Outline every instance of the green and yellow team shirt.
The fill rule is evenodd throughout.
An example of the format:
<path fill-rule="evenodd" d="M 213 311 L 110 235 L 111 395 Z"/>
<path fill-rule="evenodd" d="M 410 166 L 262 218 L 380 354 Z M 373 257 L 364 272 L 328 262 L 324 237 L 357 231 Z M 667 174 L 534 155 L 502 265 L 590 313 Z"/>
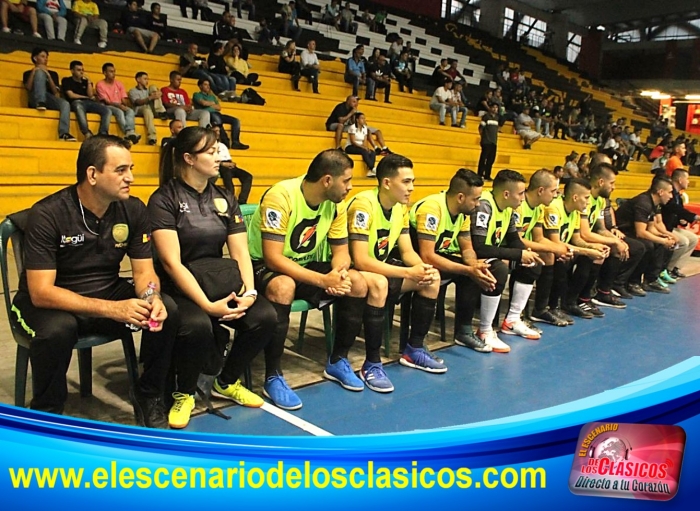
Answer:
<path fill-rule="evenodd" d="M 587 216 L 591 230 L 593 230 L 594 227 L 599 220 L 604 221 L 604 212 L 607 206 L 606 199 L 600 196 L 595 199 L 592 194 L 589 198 L 585 214 Z"/>
<path fill-rule="evenodd" d="M 532 241 L 532 232 L 537 225 L 542 225 L 544 221 L 544 205 L 539 205 L 533 208 L 529 204 L 526 197 L 525 199 L 514 213 L 516 225 L 523 238 Z"/>
<path fill-rule="evenodd" d="M 348 207 L 348 230 L 350 240 L 367 241 L 369 245 L 369 255 L 379 261 L 385 262 L 392 251 L 396 246 L 400 235 L 409 233 L 409 217 L 407 207 L 399 203 L 395 204 L 390 211 L 384 210 L 379 201 L 377 188 L 359 193 L 353 198 Z"/>
<path fill-rule="evenodd" d="M 518 232 L 512 208 L 506 208 L 503 210 L 499 210 L 491 191 L 482 192 L 481 200 L 475 211 L 471 216 L 471 232 L 472 236 L 481 236 L 485 237 L 485 245 L 500 247 L 505 239 L 507 233 L 512 232 Z"/>
<path fill-rule="evenodd" d="M 343 201 L 337 204 L 326 200 L 315 208 L 308 206 L 301 189 L 303 177 L 283 181 L 270 188 L 264 195 L 251 221 L 249 231 L 249 247 L 251 258 L 255 261 L 263 260 L 262 239 L 284 242 L 283 255 L 303 266 L 319 259 L 319 254 L 326 241 L 331 245 L 347 244 L 348 239 L 347 222 L 347 204 Z"/>
<path fill-rule="evenodd" d="M 410 210 L 409 220 L 411 229 L 417 238 L 434 242 L 434 251 L 442 256 L 458 255 L 462 253 L 459 244 L 459 237 L 470 237 L 470 217 L 460 213 L 454 217 L 450 214 L 447 204 L 447 198 L 444 191 L 427 197 L 416 203 Z"/>
<path fill-rule="evenodd" d="M 563 197 L 559 196 L 549 206 L 545 208 L 544 215 L 544 225 L 545 233 L 549 234 L 554 232 L 558 232 L 562 242 L 569 243 L 574 234 L 580 231 L 580 224 L 581 214 L 577 209 L 567 214 L 564 204 Z"/>

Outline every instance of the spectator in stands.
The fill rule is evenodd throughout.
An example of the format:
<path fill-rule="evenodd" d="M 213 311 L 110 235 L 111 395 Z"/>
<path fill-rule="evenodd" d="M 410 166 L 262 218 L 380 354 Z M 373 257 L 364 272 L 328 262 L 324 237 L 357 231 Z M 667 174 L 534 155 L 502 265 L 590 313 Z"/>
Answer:
<path fill-rule="evenodd" d="M 135 128 L 134 111 L 130 108 L 127 94 L 123 83 L 116 79 L 116 71 L 113 63 L 105 63 L 102 67 L 102 71 L 104 75 L 104 79 L 98 82 L 95 88 L 98 99 L 104 103 L 111 111 L 126 138 L 133 144 L 137 144 L 142 136 L 135 133 Z"/>
<path fill-rule="evenodd" d="M 452 91 L 453 83 L 451 79 L 446 79 L 444 85 L 436 89 L 429 104 L 431 110 L 439 113 L 439 124 L 444 127 L 446 114 L 449 113 L 452 119 L 452 126 L 454 127 L 458 126 L 457 119 L 456 105 L 454 104 Z"/>
<path fill-rule="evenodd" d="M 339 23 L 340 25 L 340 8 L 338 0 L 331 0 L 331 3 L 326 5 L 322 17 L 322 22 L 326 24 L 334 26 L 338 30 L 340 30 Z"/>
<path fill-rule="evenodd" d="M 302 51 L 300 55 L 301 65 L 301 69 L 300 74 L 308 78 L 312 85 L 313 93 L 319 94 L 318 83 L 318 76 L 320 72 L 320 64 L 317 56 L 315 52 L 316 46 L 316 41 L 312 39 L 307 42 L 307 48 Z"/>
<path fill-rule="evenodd" d="M 504 89 L 509 88 L 509 84 L 508 79 L 509 73 L 507 69 L 507 65 L 503 63 L 500 63 L 496 71 L 493 75 L 493 81 L 499 86 Z"/>
<path fill-rule="evenodd" d="M 488 111 L 481 117 L 481 121 L 479 125 L 480 142 L 481 150 L 478 166 L 478 175 L 483 179 L 487 181 L 492 181 L 491 174 L 492 167 L 496 159 L 498 134 L 499 125 L 498 108 L 497 104 L 491 104 Z"/>
<path fill-rule="evenodd" d="M 147 73 L 140 71 L 135 74 L 136 86 L 130 90 L 128 95 L 136 115 L 144 118 L 148 136 L 148 145 L 157 145 L 157 136 L 154 121 L 155 115 L 162 120 L 168 119 L 167 113 L 162 101 L 162 92 L 154 85 L 149 86 L 149 78 Z"/>
<path fill-rule="evenodd" d="M 523 149 L 531 149 L 531 146 L 541 138 L 541 134 L 534 130 L 534 122 L 529 114 L 530 109 L 526 104 L 523 108 L 522 112 L 516 119 L 514 124 L 516 133 L 520 136 L 523 142 Z"/>
<path fill-rule="evenodd" d="M 187 48 L 187 52 L 180 56 L 179 67 L 179 73 L 183 76 L 198 80 L 204 78 L 208 79 L 212 85 L 212 89 L 224 99 L 235 96 L 236 82 L 234 78 L 228 76 L 228 73 L 224 74 L 220 74 L 208 71 L 209 68 L 206 60 L 198 56 L 198 45 L 195 43 L 190 43 Z"/>
<path fill-rule="evenodd" d="M 239 37 L 239 34 L 235 26 L 235 17 L 229 12 L 224 12 L 220 20 L 214 23 L 213 28 L 213 40 L 214 44 L 220 42 L 224 44 L 228 43 L 229 40 L 235 37 Z"/>
<path fill-rule="evenodd" d="M 552 105 L 551 116 L 551 128 L 553 132 L 553 139 L 559 139 L 559 132 L 561 132 L 563 140 L 566 140 L 566 132 L 567 126 L 564 120 L 564 105 L 560 103 L 556 103 Z"/>
<path fill-rule="evenodd" d="M 485 93 L 479 101 L 478 106 L 478 116 L 481 117 L 486 113 L 490 112 L 493 105 L 495 105 L 497 109 L 496 112 L 498 115 L 498 109 L 499 105 L 493 101 L 494 91 L 490 89 L 485 92 Z"/>
<path fill-rule="evenodd" d="M 299 91 L 299 82 L 301 75 L 301 66 L 297 58 L 296 49 L 296 45 L 293 40 L 289 40 L 286 44 L 284 50 L 281 52 L 278 65 L 278 71 L 281 73 L 285 73 L 291 75 L 292 86 L 294 90 Z"/>
<path fill-rule="evenodd" d="M 367 79 L 366 99 L 376 102 L 376 89 L 384 89 L 384 102 L 390 104 L 391 82 L 391 69 L 384 55 L 379 54 L 375 61 L 369 64 Z"/>
<path fill-rule="evenodd" d="M 335 132 L 335 143 L 334 148 L 342 149 L 341 144 L 343 132 L 348 132 L 349 128 L 354 124 L 354 117 L 358 111 L 358 97 L 350 95 L 346 99 L 346 101 L 336 105 L 326 121 L 326 131 Z M 384 155 L 392 153 L 386 145 L 382 133 L 377 129 L 367 125 L 367 129 L 370 135 L 376 137 L 376 142 L 370 144 L 380 148 L 380 154 Z"/>
<path fill-rule="evenodd" d="M 261 44 L 265 44 L 269 45 L 273 44 L 273 39 L 275 40 L 277 45 L 281 45 L 279 33 L 275 29 L 270 27 L 266 18 L 261 18 L 258 25 L 255 29 L 254 33 L 254 37 L 257 42 Z"/>
<path fill-rule="evenodd" d="M 236 79 L 236 83 L 243 85 L 259 86 L 262 84 L 258 79 L 258 73 L 249 73 L 249 67 L 247 61 L 242 58 L 241 53 L 241 48 L 238 44 L 231 47 L 231 53 L 224 58 L 227 66 L 231 69 L 231 75 Z"/>
<path fill-rule="evenodd" d="M 684 167 L 682 160 L 686 155 L 686 145 L 684 140 L 678 140 L 672 144 L 671 156 L 666 163 L 665 168 L 665 174 L 669 177 L 671 177 L 676 169 Z"/>
<path fill-rule="evenodd" d="M 161 40 L 167 40 L 168 36 L 167 21 L 166 15 L 161 14 L 161 4 L 155 2 L 150 5 L 151 12 L 149 17 L 147 17 L 148 25 L 150 30 L 158 34 Z"/>
<path fill-rule="evenodd" d="M 38 17 L 44 26 L 46 33 L 47 39 L 52 40 L 57 38 L 61 41 L 65 41 L 67 26 L 67 22 L 66 15 L 67 11 L 64 0 L 37 0 L 36 9 L 38 13 Z M 57 37 L 54 29 L 54 24 L 57 31 Z"/>
<path fill-rule="evenodd" d="M 572 108 L 568 115 L 566 123 L 567 129 L 569 136 L 573 138 L 576 142 L 581 142 L 585 129 L 581 123 L 579 118 L 580 112 L 577 108 Z M 566 140 L 566 137 L 562 135 L 562 139 Z"/>
<path fill-rule="evenodd" d="M 358 46 L 354 48 L 351 58 L 347 60 L 344 78 L 345 82 L 353 85 L 353 95 L 358 96 L 359 87 L 366 84 L 366 71 L 364 62 L 362 58 L 362 53 L 364 50 L 364 46 Z"/>
<path fill-rule="evenodd" d="M 23 84 L 28 93 L 28 106 L 42 112 L 48 110 L 46 109 L 60 111 L 58 131 L 59 140 L 70 141 L 77 141 L 77 139 L 69 133 L 70 121 L 70 106 L 68 102 L 60 97 L 59 79 L 57 73 L 47 69 L 49 51 L 38 47 L 32 50 L 31 57 L 34 67 L 23 73 Z"/>
<path fill-rule="evenodd" d="M 94 135 L 89 129 L 86 116 L 86 113 L 97 113 L 100 117 L 100 125 L 98 134 L 103 135 L 108 135 L 112 115 L 112 111 L 106 106 L 100 103 L 97 98 L 92 81 L 84 75 L 84 70 L 82 62 L 75 60 L 70 63 L 71 76 L 62 79 L 61 84 L 61 89 L 66 100 L 71 104 L 71 108 L 76 114 L 76 118 L 81 132 L 86 139 Z"/>
<path fill-rule="evenodd" d="M 220 41 L 213 44 L 207 57 L 207 70 L 211 75 L 215 75 L 219 77 L 223 76 L 227 76 L 227 79 L 233 80 L 237 83 L 235 76 L 230 76 L 231 70 L 224 57 L 226 45 Z M 225 94 L 223 98 L 228 99 L 233 95 L 229 94 Z M 211 78 L 209 83 L 212 83 Z"/>
<path fill-rule="evenodd" d="M 632 294 L 640 295 L 639 288 L 644 292 L 670 293 L 666 285 L 659 280 L 660 275 L 671 257 L 671 251 L 676 244 L 676 239 L 671 235 L 662 235 L 655 227 L 657 214 L 661 218 L 660 209 L 673 198 L 673 185 L 671 179 L 661 176 L 653 179 L 649 190 L 623 202 L 615 214 L 619 230 L 627 236 L 638 240 L 644 244 L 646 251 L 644 256 L 630 278 L 628 289 Z M 644 281 L 642 286 L 642 277 Z"/>
<path fill-rule="evenodd" d="M 435 68 L 432 74 L 431 79 L 431 83 L 436 87 L 442 86 L 447 78 L 452 78 L 447 72 L 449 68 L 448 58 L 441 58 L 439 64 Z"/>
<path fill-rule="evenodd" d="M 312 10 L 308 3 L 304 0 L 296 0 L 295 7 L 299 18 L 304 19 L 306 24 L 311 26 L 313 21 Z"/>
<path fill-rule="evenodd" d="M 590 158 L 588 154 L 584 153 L 579 158 L 577 164 L 580 176 L 585 178 L 589 178 L 590 172 L 590 163 L 589 165 Z"/>
<path fill-rule="evenodd" d="M 459 81 L 465 83 L 467 83 L 463 75 L 459 72 L 458 67 L 458 61 L 455 59 L 451 59 L 447 62 L 449 62 L 449 68 L 445 71 L 451 78 L 455 82 Z"/>
<path fill-rule="evenodd" d="M 211 8 L 209 8 L 208 4 L 208 0 L 193 0 L 193 1 L 200 13 L 200 19 L 203 21 L 215 21 L 215 17 L 213 12 Z M 194 10 L 193 8 L 193 19 L 195 19 Z"/>
<path fill-rule="evenodd" d="M 342 10 L 340 16 L 340 30 L 347 33 L 356 34 L 358 29 L 358 24 L 354 20 L 354 14 L 350 7 L 350 3 L 346 2 L 345 6 Z"/>
<path fill-rule="evenodd" d="M 187 13 L 187 6 L 191 7 L 192 11 L 192 19 L 197 19 L 198 11 L 198 5 L 195 0 L 175 0 L 175 4 L 179 5 L 182 17 L 188 18 Z"/>
<path fill-rule="evenodd" d="M 371 136 L 370 137 L 366 121 L 365 116 L 362 112 L 357 112 L 354 117 L 355 121 L 348 129 L 348 138 L 345 149 L 345 152 L 349 154 L 358 154 L 362 156 L 363 160 L 367 167 L 367 177 L 376 177 L 375 164 L 377 154 L 381 152 L 381 148 L 375 146 Z"/>
<path fill-rule="evenodd" d="M 37 10 L 33 7 L 29 6 L 27 0 L 3 0 L 0 3 L 0 19 L 2 23 L 2 32 L 6 33 L 10 33 L 8 15 L 11 14 L 14 16 L 18 17 L 24 21 L 30 23 L 33 37 L 42 38 L 38 31 L 38 27 Z M 53 25 L 50 30 L 53 32 Z M 47 38 L 48 36 L 48 29 L 47 31 Z"/>
<path fill-rule="evenodd" d="M 155 32 L 148 29 L 151 25 L 150 20 L 145 12 L 139 9 L 138 0 L 127 0 L 127 9 L 122 13 L 121 24 L 126 33 L 132 36 L 144 53 L 152 53 L 161 37 Z M 149 45 L 146 46 L 144 38 L 149 39 Z"/>
<path fill-rule="evenodd" d="M 207 110 L 199 110 L 194 108 L 186 91 L 181 88 L 182 76 L 178 71 L 172 71 L 169 76 L 170 81 L 169 85 L 161 89 L 163 104 L 169 117 L 177 119 L 186 127 L 186 120 L 197 120 L 200 127 L 206 127 L 210 125 L 210 112 Z"/>
<path fill-rule="evenodd" d="M 603 152 L 611 158 L 615 164 L 616 169 L 620 171 L 627 170 L 627 165 L 629 161 L 629 158 L 626 147 L 623 147 L 621 143 L 621 134 L 617 132 L 614 136 L 608 139 L 603 148 Z"/>
<path fill-rule="evenodd" d="M 369 11 L 369 7 L 366 7 L 362 13 L 361 17 L 363 22 L 368 26 L 371 31 L 373 31 L 373 19 L 374 19 L 372 15 Z"/>
<path fill-rule="evenodd" d="M 224 184 L 225 189 L 235 196 L 240 204 L 246 204 L 252 187 L 253 177 L 249 172 L 239 167 L 233 162 L 229 151 L 229 147 L 222 141 L 222 136 L 223 131 L 221 126 L 215 124 L 211 127 L 217 136 L 218 146 L 218 150 L 220 161 L 219 173 Z M 240 180 L 241 186 L 240 192 L 236 197 L 235 189 L 233 182 L 234 177 Z"/>
<path fill-rule="evenodd" d="M 373 32 L 386 33 L 385 24 L 387 18 L 387 14 L 385 9 L 379 8 L 374 16 L 373 21 L 373 27 L 369 27 Z"/>
<path fill-rule="evenodd" d="M 691 230 L 682 228 L 700 220 L 700 216 L 685 208 L 683 201 L 683 194 L 689 186 L 689 176 L 688 171 L 682 168 L 678 168 L 672 173 L 673 194 L 672 199 L 661 208 L 662 219 L 667 231 L 672 233 L 677 242 L 677 248 L 674 252 L 667 267 L 667 272 L 670 277 L 676 279 L 686 277 L 679 268 L 686 264 L 698 244 L 698 236 Z"/>
<path fill-rule="evenodd" d="M 399 58 L 401 53 L 403 50 L 403 40 L 401 37 L 397 37 L 391 44 L 387 52 L 387 55 L 393 67 Z"/>
<path fill-rule="evenodd" d="M 98 48 L 107 48 L 107 39 L 108 25 L 107 21 L 99 17 L 100 13 L 99 8 L 93 0 L 74 0 L 72 3 L 72 10 L 75 18 L 76 27 L 74 43 L 80 45 L 82 44 L 81 38 L 86 28 L 94 28 L 99 30 L 99 37 Z"/>
<path fill-rule="evenodd" d="M 462 82 L 454 82 L 453 86 L 452 95 L 452 101 L 453 105 L 456 115 L 461 114 L 460 120 L 458 126 L 459 128 L 466 129 L 466 119 L 468 112 L 467 107 L 464 102 L 464 97 L 463 90 L 464 86 Z"/>
<path fill-rule="evenodd" d="M 290 1 L 289 4 L 283 6 L 281 10 L 282 20 L 282 27 L 281 32 L 284 37 L 288 37 L 296 42 L 301 34 L 302 30 L 299 24 L 295 1 Z"/>
<path fill-rule="evenodd" d="M 249 13 L 248 20 L 256 20 L 256 6 L 253 0 L 235 0 L 231 2 L 231 6 L 236 5 L 237 9 L 237 16 L 242 19 L 242 9 L 246 9 Z M 228 3 L 226 10 L 230 10 Z"/>
<path fill-rule="evenodd" d="M 172 144 L 179 133 L 185 127 L 181 121 L 176 119 L 174 119 L 169 122 L 170 137 L 164 137 L 161 142 L 161 148 L 159 170 L 160 174 L 159 175 L 160 179 L 159 182 L 161 186 L 164 182 L 162 171 L 164 153 L 172 147 L 171 143 Z"/>
<path fill-rule="evenodd" d="M 209 112 L 212 124 L 216 125 L 229 124 L 231 127 L 231 149 L 240 150 L 245 150 L 250 147 L 240 142 L 241 123 L 239 119 L 235 117 L 221 113 L 221 105 L 216 95 L 212 92 L 210 82 L 205 79 L 199 79 L 198 84 L 200 91 L 195 93 L 192 100 L 196 108 Z"/>
<path fill-rule="evenodd" d="M 630 134 L 629 139 L 628 151 L 629 153 L 630 159 L 634 159 L 635 152 L 637 156 L 636 161 L 640 161 L 640 159 L 646 148 L 645 144 L 642 144 L 640 136 L 641 132 L 641 128 L 635 128 L 634 132 Z"/>
<path fill-rule="evenodd" d="M 407 52 L 403 51 L 400 56 L 399 59 L 393 67 L 393 73 L 396 78 L 399 85 L 399 91 L 404 93 L 404 88 L 407 87 L 409 95 L 413 93 L 413 75 L 410 69 Z"/>
<path fill-rule="evenodd" d="M 565 185 L 571 178 L 577 178 L 581 177 L 579 168 L 577 164 L 578 153 L 576 151 L 572 151 L 570 154 L 565 157 L 565 163 L 563 169 L 563 177 L 562 181 Z"/>

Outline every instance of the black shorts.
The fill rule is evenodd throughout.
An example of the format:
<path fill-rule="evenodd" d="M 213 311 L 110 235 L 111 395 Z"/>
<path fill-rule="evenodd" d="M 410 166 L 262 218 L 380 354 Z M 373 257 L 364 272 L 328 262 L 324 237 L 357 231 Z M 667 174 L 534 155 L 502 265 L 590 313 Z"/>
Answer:
<path fill-rule="evenodd" d="M 294 299 L 305 300 L 314 307 L 318 307 L 324 302 L 329 302 L 335 299 L 326 293 L 325 290 L 309 284 L 297 282 Z M 272 271 L 265 266 L 263 261 L 253 261 L 253 266 L 256 289 L 264 295 L 267 286 L 274 278 L 285 274 Z M 330 272 L 332 268 L 330 262 L 311 262 L 304 266 L 307 269 L 322 274 L 326 274 Z"/>
<path fill-rule="evenodd" d="M 403 285 L 404 279 L 396 277 L 387 277 L 388 285 L 387 304 L 395 305 L 399 302 L 401 294 L 401 289 Z M 404 263 L 401 260 L 389 257 L 385 262 L 388 264 L 395 266 L 405 267 Z"/>

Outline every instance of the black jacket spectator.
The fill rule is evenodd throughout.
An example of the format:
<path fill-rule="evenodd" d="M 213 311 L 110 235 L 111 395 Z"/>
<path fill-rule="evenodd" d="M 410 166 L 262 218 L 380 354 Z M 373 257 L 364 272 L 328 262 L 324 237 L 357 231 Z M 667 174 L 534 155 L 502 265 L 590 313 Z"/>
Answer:
<path fill-rule="evenodd" d="M 681 195 L 674 187 L 673 192 L 673 197 L 666 205 L 662 206 L 661 210 L 663 222 L 667 230 L 671 232 L 672 231 L 679 226 L 681 220 L 690 223 L 695 222 L 696 214 L 686 209 L 683 204 L 683 200 Z"/>

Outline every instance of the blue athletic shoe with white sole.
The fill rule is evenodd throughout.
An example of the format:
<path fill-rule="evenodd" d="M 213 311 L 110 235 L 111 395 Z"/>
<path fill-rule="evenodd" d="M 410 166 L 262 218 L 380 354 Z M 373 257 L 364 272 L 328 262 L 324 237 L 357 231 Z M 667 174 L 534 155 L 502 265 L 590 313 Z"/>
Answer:
<path fill-rule="evenodd" d="M 364 390 L 364 383 L 356 375 L 352 370 L 351 366 L 346 358 L 340 358 L 336 363 L 332 364 L 329 360 L 324 371 L 323 376 L 328 379 L 339 383 L 345 389 L 358 392 Z"/>
<path fill-rule="evenodd" d="M 424 348 L 414 348 L 407 344 L 405 348 L 402 357 L 398 360 L 401 365 L 418 369 L 432 373 L 444 373 L 448 370 L 444 363 L 439 362 L 433 358 L 429 356 Z"/>
<path fill-rule="evenodd" d="M 302 406 L 302 401 L 295 392 L 291 389 L 282 375 L 277 374 L 266 379 L 263 389 L 263 394 L 271 400 L 275 406 L 287 410 L 299 410 Z"/>
<path fill-rule="evenodd" d="M 372 363 L 366 360 L 362 368 L 359 373 L 360 378 L 362 379 L 370 390 L 381 393 L 388 393 L 393 391 L 394 387 L 385 372 L 381 363 Z"/>

